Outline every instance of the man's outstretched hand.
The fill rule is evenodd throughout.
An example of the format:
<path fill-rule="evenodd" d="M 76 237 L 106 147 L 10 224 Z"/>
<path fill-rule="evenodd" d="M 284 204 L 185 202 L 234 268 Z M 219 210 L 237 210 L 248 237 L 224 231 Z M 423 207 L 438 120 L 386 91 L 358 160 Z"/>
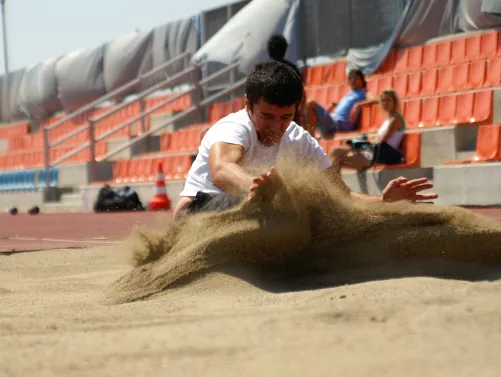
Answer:
<path fill-rule="evenodd" d="M 429 194 L 423 194 L 420 192 L 433 188 L 433 184 L 426 178 L 421 178 L 412 180 L 402 177 L 400 177 L 389 182 L 382 194 L 382 198 L 384 202 L 408 201 L 416 203 L 433 203 L 434 199 L 438 198 L 438 195 L 433 193 Z"/>
<path fill-rule="evenodd" d="M 248 203 L 252 203 L 255 199 L 257 193 L 261 191 L 265 196 L 268 200 L 274 201 L 278 193 L 283 186 L 283 183 L 277 172 L 275 168 L 271 168 L 268 172 L 264 172 L 259 176 L 253 179 L 253 182 L 249 189 L 249 193 L 247 199 Z"/>

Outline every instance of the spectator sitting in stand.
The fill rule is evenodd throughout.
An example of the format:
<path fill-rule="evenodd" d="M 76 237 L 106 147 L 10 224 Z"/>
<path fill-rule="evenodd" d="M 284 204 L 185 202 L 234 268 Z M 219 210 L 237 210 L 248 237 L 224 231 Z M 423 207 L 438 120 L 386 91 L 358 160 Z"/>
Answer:
<path fill-rule="evenodd" d="M 330 108 L 326 109 L 313 100 L 306 105 L 306 128 L 313 137 L 315 130 L 318 129 L 323 139 L 333 139 L 337 131 L 354 131 L 359 117 L 361 106 L 379 102 L 372 92 L 367 91 L 365 77 L 361 70 L 350 70 L 348 77 L 348 81 L 351 91 L 342 98 L 339 103 L 333 102 Z"/>

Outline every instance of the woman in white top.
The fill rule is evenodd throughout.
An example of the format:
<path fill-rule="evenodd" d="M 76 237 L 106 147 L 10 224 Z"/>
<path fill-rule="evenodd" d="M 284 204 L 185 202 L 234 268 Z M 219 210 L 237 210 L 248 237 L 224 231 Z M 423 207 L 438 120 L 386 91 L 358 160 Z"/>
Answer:
<path fill-rule="evenodd" d="M 396 91 L 389 89 L 383 91 L 380 95 L 380 100 L 383 111 L 387 114 L 387 118 L 378 130 L 377 135 L 372 138 L 371 142 L 359 143 L 350 140 L 351 148 L 337 148 L 332 151 L 330 155 L 333 165 L 338 172 L 343 168 L 358 170 L 364 170 L 374 163 L 388 165 L 399 164 L 404 162 L 404 158 L 400 151 L 401 143 L 404 136 L 406 127 L 405 120 L 401 113 L 400 106 L 400 102 Z"/>

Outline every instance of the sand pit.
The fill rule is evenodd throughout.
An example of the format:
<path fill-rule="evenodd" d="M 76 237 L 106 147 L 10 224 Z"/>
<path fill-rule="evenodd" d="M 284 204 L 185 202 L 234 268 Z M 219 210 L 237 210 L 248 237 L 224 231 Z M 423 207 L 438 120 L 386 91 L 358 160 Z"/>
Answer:
<path fill-rule="evenodd" d="M 435 276 L 451 275 L 466 276 L 471 272 L 459 267 L 448 268 L 454 262 L 501 267 L 501 225 L 495 221 L 459 208 L 401 203 L 389 204 L 373 204 L 349 198 L 311 166 L 302 168 L 286 165 L 280 169 L 285 188 L 278 202 L 270 200 L 269 192 L 259 192 L 257 203 L 249 204 L 245 202 L 238 208 L 220 213 L 207 213 L 187 217 L 177 224 L 167 224 L 164 231 L 155 233 L 141 232 L 132 245 L 137 267 L 113 284 L 106 294 L 111 303 L 133 302 L 191 282 L 209 272 L 225 272 L 250 281 L 255 285 L 274 291 L 288 291 L 302 283 L 298 289 L 312 289 L 320 286 L 347 283 L 341 272 L 353 269 L 364 269 L 367 276 L 390 277 L 407 276 L 412 273 Z"/>
<path fill-rule="evenodd" d="M 329 189 L 310 188 L 302 182 L 297 186 L 307 199 L 301 206 L 294 200 L 283 201 L 279 214 L 262 203 L 258 207 L 240 208 L 225 214 L 195 216 L 178 228 L 171 226 L 138 242 L 80 250 L 49 250 L 0 256 L 0 376 L 121 376 L 125 375 L 170 376 L 333 376 L 495 376 L 499 374 L 498 348 L 501 341 L 499 245 L 501 224 L 464 210 L 425 206 L 360 207 L 344 200 L 326 200 L 337 196 Z M 228 254 L 228 246 L 244 237 L 245 245 Z M 332 205 L 342 220 L 326 221 Z M 137 268 L 131 268 L 131 244 L 135 247 Z M 263 220 L 272 231 L 262 231 Z M 294 240 L 283 239 L 283 234 L 292 235 Z M 299 195 L 291 185 L 292 198 Z M 322 206 L 311 209 L 320 199 Z M 362 219 L 366 232 L 359 229 Z M 376 230 L 387 231 L 380 237 Z M 247 254 L 258 246 L 257 253 Z M 192 230 L 183 227 L 190 222 Z M 422 248 L 425 243 L 435 248 Z"/>
<path fill-rule="evenodd" d="M 109 306 L 101 304 L 103 290 L 131 269 L 121 250 L 116 248 L 95 248 L 84 250 L 61 250 L 14 254 L 0 259 L 0 376 L 122 376 L 127 375 L 168 376 L 330 376 L 334 374 L 354 376 L 498 376 L 501 364 L 498 357 L 501 338 L 501 324 L 499 320 L 501 287 L 500 282 L 454 280 L 419 277 L 383 280 L 316 290 L 282 293 L 272 293 L 229 275 L 213 273 L 153 299 L 126 304 Z M 486 280 L 497 278 L 496 271 L 485 271 L 475 275 Z"/>

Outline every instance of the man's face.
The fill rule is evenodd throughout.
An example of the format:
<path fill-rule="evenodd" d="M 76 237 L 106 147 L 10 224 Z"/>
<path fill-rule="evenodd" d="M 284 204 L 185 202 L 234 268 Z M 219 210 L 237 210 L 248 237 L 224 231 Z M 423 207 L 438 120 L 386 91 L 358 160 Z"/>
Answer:
<path fill-rule="evenodd" d="M 355 90 L 364 88 L 363 87 L 363 82 L 362 78 L 357 75 L 353 75 L 348 78 L 348 83 L 351 89 Z"/>
<path fill-rule="evenodd" d="M 271 105 L 262 99 L 258 100 L 251 110 L 248 102 L 247 97 L 245 97 L 245 104 L 251 121 L 255 128 L 260 142 L 266 146 L 272 146 L 278 144 L 291 122 L 294 116 L 296 107 L 295 105 L 284 107 L 280 107 L 275 105 Z"/>

